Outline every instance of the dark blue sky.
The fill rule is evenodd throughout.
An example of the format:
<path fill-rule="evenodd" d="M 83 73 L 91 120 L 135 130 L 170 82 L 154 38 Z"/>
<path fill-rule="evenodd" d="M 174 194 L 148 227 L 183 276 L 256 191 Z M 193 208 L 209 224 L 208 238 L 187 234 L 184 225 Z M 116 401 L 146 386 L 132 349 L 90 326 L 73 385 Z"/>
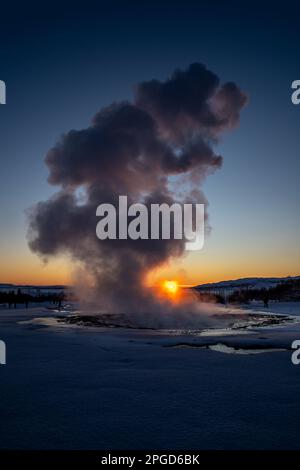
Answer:
<path fill-rule="evenodd" d="M 1 8 L 0 51 L 0 78 L 7 84 L 7 105 L 0 107 L 0 155 L 1 159 L 0 190 L 1 238 L 0 245 L 1 281 L 21 279 L 24 269 L 35 262 L 27 247 L 24 210 L 56 190 L 47 184 L 47 170 L 43 161 L 44 155 L 62 133 L 72 128 L 79 129 L 88 125 L 91 118 L 100 108 L 115 101 L 131 98 L 134 83 L 153 78 L 166 79 L 176 67 L 184 68 L 194 61 L 202 62 L 224 81 L 233 80 L 250 95 L 249 105 L 242 113 L 240 126 L 224 138 L 218 149 L 224 157 L 224 167 L 206 181 L 205 190 L 210 206 L 210 214 L 213 231 L 203 251 L 188 261 L 184 268 L 191 271 L 193 280 L 198 267 L 200 281 L 243 275 L 281 275 L 296 274 L 299 266 L 298 244 L 299 234 L 299 144 L 300 108 L 291 104 L 291 81 L 300 79 L 299 30 L 300 14 L 294 4 L 285 2 L 282 7 L 260 3 L 195 2 L 187 1 L 176 2 L 85 2 L 78 5 L 62 2 L 36 6 L 32 4 Z"/>

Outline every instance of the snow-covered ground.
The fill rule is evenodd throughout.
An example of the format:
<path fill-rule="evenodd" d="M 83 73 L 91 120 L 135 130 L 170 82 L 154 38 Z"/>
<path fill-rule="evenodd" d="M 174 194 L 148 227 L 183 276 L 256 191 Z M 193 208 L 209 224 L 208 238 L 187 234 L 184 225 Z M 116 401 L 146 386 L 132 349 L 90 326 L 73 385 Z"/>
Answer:
<path fill-rule="evenodd" d="M 261 328 L 255 326 L 233 335 L 228 329 L 221 329 L 214 337 L 217 327 L 203 335 L 185 331 L 161 331 L 58 325 L 54 317 L 60 314 L 41 307 L 30 309 L 0 310 L 0 338 L 7 343 L 7 364 L 0 367 L 0 448 L 119 449 L 141 448 L 170 449 L 232 449 L 249 448 L 266 449 L 300 448 L 299 434 L 300 410 L 300 366 L 292 365 L 290 345 L 292 341 L 300 338 L 300 323 L 292 322 Z M 246 312 L 300 315 L 300 303 L 272 303 L 267 311 L 259 304 L 244 307 Z"/>
<path fill-rule="evenodd" d="M 283 314 L 291 315 L 296 316 L 300 316 L 300 302 L 288 302 L 270 301 L 269 306 L 269 308 L 265 308 L 263 307 L 263 303 L 259 301 L 254 301 L 250 303 L 248 307 L 246 305 L 246 308 L 248 308 L 253 311 L 259 311 L 267 313 L 270 312 L 270 313 Z"/>

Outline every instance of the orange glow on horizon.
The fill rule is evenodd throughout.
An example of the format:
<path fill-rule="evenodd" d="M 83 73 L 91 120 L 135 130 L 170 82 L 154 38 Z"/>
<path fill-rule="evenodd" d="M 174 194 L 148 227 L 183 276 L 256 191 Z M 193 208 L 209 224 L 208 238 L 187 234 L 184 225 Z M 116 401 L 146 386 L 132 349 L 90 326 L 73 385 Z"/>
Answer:
<path fill-rule="evenodd" d="M 53 259 L 46 263 L 44 262 L 34 254 L 29 254 L 26 256 L 20 256 L 17 251 L 14 253 L 6 253 L 1 256 L 0 275 L 0 283 L 27 285 L 68 285 L 72 284 L 72 266 L 69 260 L 65 259 Z"/>
<path fill-rule="evenodd" d="M 181 296 L 181 287 L 246 277 L 282 277 L 299 275 L 299 269 L 300 263 L 299 256 L 287 247 L 285 252 L 274 255 L 271 249 L 269 253 L 267 249 L 253 253 L 249 250 L 243 252 L 237 251 L 234 255 L 229 251 L 224 253 L 213 250 L 207 250 L 179 259 L 175 259 L 164 265 L 148 273 L 145 283 L 148 287 L 156 287 L 162 295 L 167 295 L 174 300 Z M 49 263 L 45 263 L 35 254 L 30 252 L 26 246 L 11 247 L 8 243 L 0 252 L 0 283 L 43 285 L 52 285 L 57 284 L 72 285 L 74 281 L 74 271 L 76 274 L 76 263 L 67 257 L 57 257 L 49 259 Z"/>

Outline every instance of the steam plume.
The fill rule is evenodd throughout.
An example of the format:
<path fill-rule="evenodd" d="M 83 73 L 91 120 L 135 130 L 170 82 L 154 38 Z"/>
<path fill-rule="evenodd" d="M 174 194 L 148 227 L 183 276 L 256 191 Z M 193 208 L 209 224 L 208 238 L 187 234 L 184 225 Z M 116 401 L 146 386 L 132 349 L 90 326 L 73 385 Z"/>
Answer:
<path fill-rule="evenodd" d="M 247 102 L 247 96 L 233 83 L 220 84 L 219 78 L 202 64 L 196 63 L 189 66 L 187 70 L 176 70 L 170 78 L 164 82 L 153 80 L 136 85 L 133 102 L 114 103 L 96 114 L 88 128 L 81 130 L 71 130 L 47 153 L 46 162 L 49 169 L 49 182 L 59 187 L 58 192 L 47 201 L 40 202 L 31 210 L 29 228 L 29 244 L 31 249 L 45 258 L 61 253 L 68 253 L 93 279 L 93 298 L 103 312 L 158 312 L 163 304 L 144 284 L 147 274 L 171 259 L 182 255 L 184 248 L 184 240 L 109 240 L 101 241 L 96 238 L 96 207 L 103 202 L 112 203 L 117 207 L 119 195 L 127 195 L 129 204 L 137 202 L 151 203 L 206 202 L 200 187 L 205 177 L 221 166 L 223 158 L 215 153 L 214 146 L 223 132 L 232 128 L 238 124 L 240 111 Z M 177 189 L 175 194 L 172 185 L 175 180 Z M 163 308 L 171 307 L 164 303 Z"/>

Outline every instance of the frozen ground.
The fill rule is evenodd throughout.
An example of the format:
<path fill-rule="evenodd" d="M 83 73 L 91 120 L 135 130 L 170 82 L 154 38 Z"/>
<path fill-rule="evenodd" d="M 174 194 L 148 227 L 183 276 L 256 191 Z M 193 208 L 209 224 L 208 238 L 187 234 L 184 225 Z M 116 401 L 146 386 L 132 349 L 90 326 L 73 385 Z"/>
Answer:
<path fill-rule="evenodd" d="M 261 328 L 256 326 L 233 332 L 223 328 L 202 334 L 198 332 L 137 330 L 124 328 L 99 328 L 74 325 L 57 324 L 51 311 L 40 307 L 27 310 L 0 310 L 0 338 L 7 344 L 7 365 L 0 367 L 0 448 L 51 449 L 239 449 L 300 449 L 299 429 L 300 419 L 300 367 L 292 364 L 290 346 L 293 340 L 300 339 L 300 323 L 292 322 Z M 281 313 L 300 316 L 300 303 L 271 303 L 268 313 Z M 260 303 L 246 308 L 246 312 L 264 312 Z"/>

